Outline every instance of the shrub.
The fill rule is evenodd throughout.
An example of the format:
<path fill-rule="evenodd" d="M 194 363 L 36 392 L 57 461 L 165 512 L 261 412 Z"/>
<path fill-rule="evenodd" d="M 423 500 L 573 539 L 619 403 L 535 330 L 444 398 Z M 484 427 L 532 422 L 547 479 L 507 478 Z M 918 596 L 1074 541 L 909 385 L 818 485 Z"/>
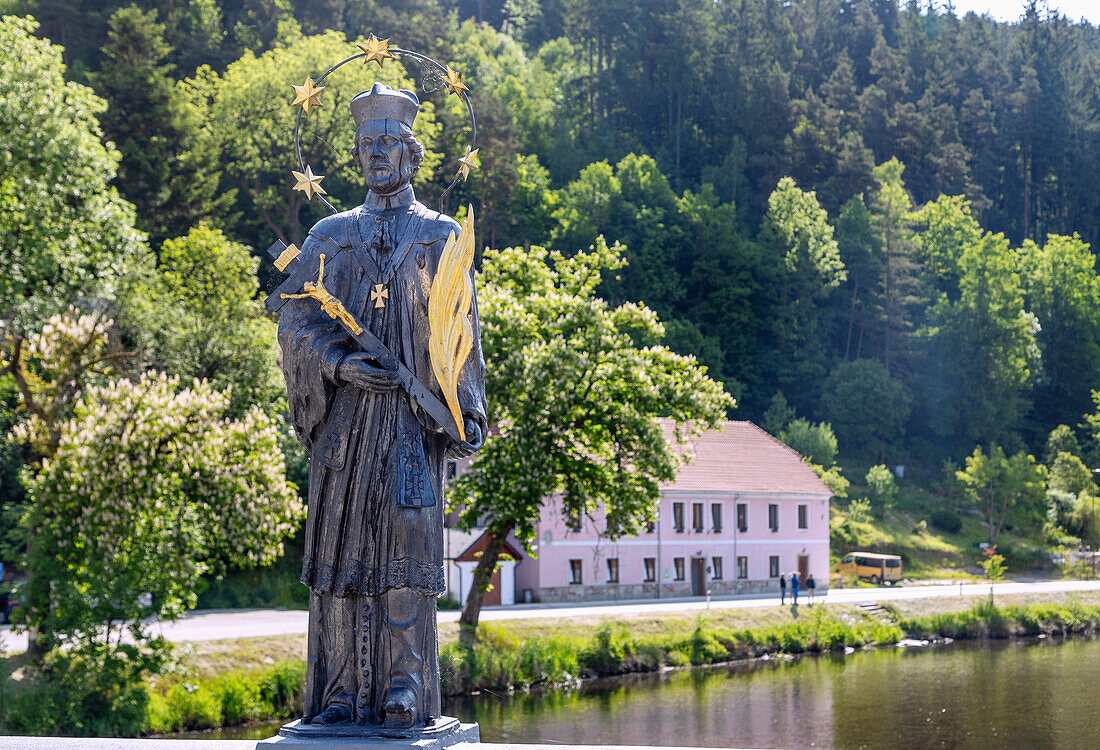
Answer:
<path fill-rule="evenodd" d="M 729 650 L 719 640 L 714 631 L 706 628 L 705 623 L 700 620 L 685 645 L 685 651 L 689 654 L 691 663 L 696 665 L 709 664 L 729 660 Z"/>
<path fill-rule="evenodd" d="M 932 525 L 936 528 L 950 534 L 957 534 L 961 531 L 963 522 L 959 515 L 952 511 L 945 509 L 937 509 L 931 515 L 930 520 Z"/>
<path fill-rule="evenodd" d="M 241 675 L 232 674 L 224 677 L 215 684 L 213 691 L 220 704 L 220 711 L 224 725 L 236 725 L 252 719 L 257 718 L 261 715 L 261 706 L 259 686 L 254 679 L 247 679 Z"/>
<path fill-rule="evenodd" d="M 880 464 L 871 467 L 864 478 L 868 489 L 869 499 L 877 508 L 884 508 L 891 505 L 897 494 L 897 486 L 893 475 L 885 465 Z"/>
<path fill-rule="evenodd" d="M 594 641 L 580 653 L 578 660 L 581 666 L 598 675 L 621 674 L 628 659 L 636 651 L 636 645 L 633 639 L 622 626 L 612 623 L 605 623 L 597 629 Z"/>
<path fill-rule="evenodd" d="M 827 469 L 831 468 L 835 463 L 838 447 L 836 437 L 830 425 L 824 422 L 815 424 L 800 418 L 790 422 L 780 434 L 780 440 L 796 451 L 807 461 Z"/>
<path fill-rule="evenodd" d="M 305 666 L 303 662 L 282 662 L 263 672 L 258 681 L 258 692 L 265 716 L 286 716 L 301 710 L 303 701 Z"/>
<path fill-rule="evenodd" d="M 685 667 L 691 665 L 691 657 L 684 651 L 677 648 L 667 651 L 665 655 L 665 663 L 671 667 Z"/>
<path fill-rule="evenodd" d="M 181 682 L 170 687 L 163 703 L 164 719 L 161 724 L 168 731 L 193 730 L 220 726 L 222 722 L 221 702 L 216 694 L 208 687 L 193 683 Z"/>
<path fill-rule="evenodd" d="M 40 671 L 32 684 L 12 696 L 4 695 L 0 705 L 0 727 L 5 734 L 44 734 L 68 736 L 133 736 L 141 732 L 151 695 L 142 679 L 143 671 L 136 661 L 115 657 L 102 660 L 93 657 L 100 654 L 55 650 L 45 655 Z M 127 644 L 120 653 L 128 653 L 136 648 Z"/>

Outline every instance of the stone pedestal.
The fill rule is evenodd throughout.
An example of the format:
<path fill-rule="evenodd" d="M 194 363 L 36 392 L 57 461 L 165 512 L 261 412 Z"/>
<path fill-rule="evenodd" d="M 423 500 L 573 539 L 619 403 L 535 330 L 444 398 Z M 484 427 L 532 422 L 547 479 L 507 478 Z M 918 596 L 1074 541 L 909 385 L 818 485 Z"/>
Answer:
<path fill-rule="evenodd" d="M 344 725 L 309 725 L 297 720 L 282 727 L 278 736 L 257 742 L 257 750 L 275 749 L 294 750 L 396 750 L 401 747 L 410 750 L 444 750 L 463 743 L 480 743 L 479 727 L 476 723 L 464 724 L 452 717 L 440 717 L 432 725 L 410 730 L 388 729 L 350 724 Z"/>

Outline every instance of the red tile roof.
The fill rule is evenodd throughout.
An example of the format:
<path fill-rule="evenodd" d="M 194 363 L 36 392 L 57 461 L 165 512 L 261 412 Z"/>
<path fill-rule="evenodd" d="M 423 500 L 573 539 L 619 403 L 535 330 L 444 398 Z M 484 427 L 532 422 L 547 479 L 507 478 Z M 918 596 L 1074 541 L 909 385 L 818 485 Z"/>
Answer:
<path fill-rule="evenodd" d="M 691 439 L 677 450 L 685 450 L 693 455 L 692 460 L 681 467 L 677 479 L 661 489 L 681 491 L 708 491 L 762 493 L 833 494 L 794 450 L 749 421 L 726 421 L 719 424 L 720 428 Z M 665 423 L 666 435 L 671 441 L 671 421 Z"/>

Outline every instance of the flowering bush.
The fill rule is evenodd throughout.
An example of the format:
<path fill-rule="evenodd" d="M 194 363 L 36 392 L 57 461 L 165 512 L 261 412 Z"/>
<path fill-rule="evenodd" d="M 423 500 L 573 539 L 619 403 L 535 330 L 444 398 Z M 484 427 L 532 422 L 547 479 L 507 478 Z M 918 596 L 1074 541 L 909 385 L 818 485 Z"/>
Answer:
<path fill-rule="evenodd" d="M 65 312 L 52 315 L 38 332 L 33 332 L 13 346 L 15 366 L 11 371 L 20 387 L 23 405 L 28 418 L 14 428 L 13 435 L 17 442 L 27 444 L 37 456 L 49 455 L 55 450 L 60 434 L 60 429 L 74 398 L 90 375 L 102 372 L 101 368 L 115 356 L 109 350 L 109 334 L 114 322 L 101 315 L 82 314 L 71 306 Z"/>
<path fill-rule="evenodd" d="M 287 482 L 277 426 L 258 409 L 235 421 L 224 418 L 230 397 L 199 380 L 182 389 L 178 378 L 148 373 L 136 381 L 124 379 L 86 388 L 61 430 L 57 449 L 28 483 L 32 506 L 24 523 L 32 532 L 29 552 L 36 575 L 30 583 L 29 602 L 49 602 L 48 606 L 30 607 L 26 622 L 91 653 L 121 645 L 124 632 L 132 642 L 143 643 L 149 638 L 142 620 L 150 614 L 170 620 L 194 604 L 196 584 L 203 573 L 227 564 L 245 566 L 272 562 L 304 511 L 294 486 Z"/>

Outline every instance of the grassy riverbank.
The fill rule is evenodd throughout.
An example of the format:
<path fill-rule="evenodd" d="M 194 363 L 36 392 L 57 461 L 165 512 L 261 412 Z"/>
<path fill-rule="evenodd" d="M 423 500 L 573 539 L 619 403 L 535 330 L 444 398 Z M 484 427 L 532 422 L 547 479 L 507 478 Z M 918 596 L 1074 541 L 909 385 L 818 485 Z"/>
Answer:
<path fill-rule="evenodd" d="M 731 610 L 624 617 L 549 619 L 482 624 L 474 648 L 460 646 L 455 625 L 440 626 L 443 690 L 448 694 L 566 686 L 587 677 L 720 663 L 772 654 L 799 654 L 892 644 L 904 638 L 996 638 L 1089 633 L 1100 630 L 1100 593 L 1001 597 L 993 604 L 959 597 L 895 602 L 872 614 L 848 605 Z M 294 716 L 301 710 L 305 636 L 287 636 L 188 644 L 179 647 L 179 669 L 145 686 L 141 712 L 135 713 L 129 733 L 162 733 L 235 725 L 249 721 Z M 50 724 L 50 708 L 65 696 L 22 677 L 18 656 L 0 662 L 0 733 L 54 733 L 61 729 Z"/>

